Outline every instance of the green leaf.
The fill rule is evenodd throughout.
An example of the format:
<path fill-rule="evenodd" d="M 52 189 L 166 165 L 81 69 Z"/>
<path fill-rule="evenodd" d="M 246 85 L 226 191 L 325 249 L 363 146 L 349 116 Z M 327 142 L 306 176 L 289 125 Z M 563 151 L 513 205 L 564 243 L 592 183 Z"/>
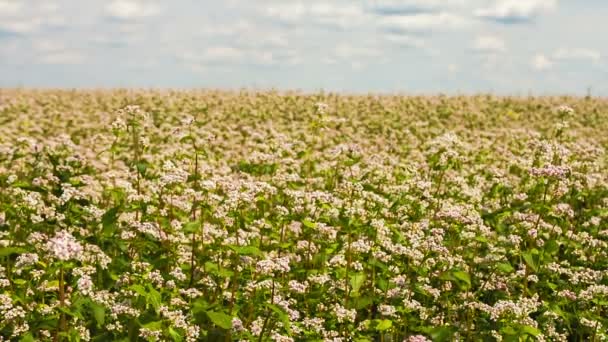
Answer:
<path fill-rule="evenodd" d="M 0 257 L 5 257 L 9 256 L 13 254 L 18 254 L 25 253 L 27 250 L 23 248 L 19 247 L 2 247 L 4 248 L 0 248 Z"/>
<path fill-rule="evenodd" d="M 118 215 L 119 207 L 114 207 L 106 212 L 102 217 L 101 222 L 102 220 L 103 234 L 104 237 L 113 237 L 116 230 L 116 224 Z"/>
<path fill-rule="evenodd" d="M 140 175 L 144 176 L 148 167 L 148 163 L 146 162 L 140 162 L 136 164 L 136 167 Z"/>
<path fill-rule="evenodd" d="M 23 335 L 19 341 L 22 342 L 35 342 L 35 340 L 32 334 L 33 333 L 28 332 L 27 334 Z"/>
<path fill-rule="evenodd" d="M 102 306 L 91 301 L 90 306 L 93 313 L 93 316 L 97 324 L 97 327 L 100 328 L 104 325 L 105 321 L 105 308 Z"/>
<path fill-rule="evenodd" d="M 521 327 L 521 332 L 536 337 L 540 335 L 541 333 L 541 331 L 531 326 L 529 326 L 525 325 Z"/>
<path fill-rule="evenodd" d="M 142 327 L 147 329 L 154 330 L 161 330 L 162 328 L 162 320 L 160 321 L 154 321 L 144 324 L 142 324 Z"/>
<path fill-rule="evenodd" d="M 378 331 L 384 331 L 389 329 L 392 327 L 393 323 L 391 320 L 384 319 L 384 320 L 379 321 L 378 325 L 374 328 Z"/>
<path fill-rule="evenodd" d="M 158 312 L 160 307 L 162 303 L 162 298 L 160 292 L 159 292 L 150 285 L 147 287 L 149 288 L 149 292 L 147 298 L 148 302 L 152 305 L 156 312 Z"/>
<path fill-rule="evenodd" d="M 498 263 L 496 266 L 497 270 L 502 271 L 500 272 L 504 273 L 508 274 L 513 272 L 514 270 L 513 266 L 509 263 L 508 262 L 504 263 Z"/>
<path fill-rule="evenodd" d="M 213 323 L 219 327 L 227 330 L 232 328 L 232 317 L 229 315 L 223 312 L 211 311 L 206 311 L 206 313 L 209 318 Z"/>
<path fill-rule="evenodd" d="M 238 246 L 232 245 L 228 247 L 240 255 L 250 255 L 257 256 L 261 254 L 261 252 L 258 247 L 254 246 Z"/>
<path fill-rule="evenodd" d="M 316 228 L 316 223 L 313 222 L 306 219 L 305 219 L 301 221 L 303 222 L 302 223 L 305 227 L 310 228 Z"/>
<path fill-rule="evenodd" d="M 452 271 L 452 275 L 458 280 L 466 284 L 466 288 L 470 288 L 471 286 L 471 281 L 470 276 L 467 272 L 460 270 L 454 270 L 456 271 Z"/>
<path fill-rule="evenodd" d="M 377 281 L 377 285 L 379 289 L 383 291 L 387 291 L 389 287 L 389 282 L 384 278 L 378 278 Z"/>
<path fill-rule="evenodd" d="M 290 330 L 291 323 L 288 315 L 278 306 L 274 304 L 268 304 L 267 306 L 279 316 L 279 318 L 283 324 L 288 333 L 291 334 L 291 328 Z"/>
<path fill-rule="evenodd" d="M 365 273 L 355 273 L 351 275 L 350 276 L 350 284 L 352 288 L 352 292 L 357 293 L 358 293 L 366 278 L 366 277 Z"/>
<path fill-rule="evenodd" d="M 551 239 L 551 240 L 546 241 L 544 247 L 545 253 L 549 255 L 553 255 L 557 253 L 558 252 L 560 247 L 558 243 L 555 239 Z"/>
<path fill-rule="evenodd" d="M 201 224 L 201 222 L 199 221 L 191 221 L 189 222 L 184 224 L 183 229 L 184 233 L 196 233 L 200 232 Z"/>
<path fill-rule="evenodd" d="M 534 256 L 529 252 L 525 252 L 521 254 L 525 262 L 530 268 L 536 272 L 538 269 L 538 267 L 534 259 Z"/>
<path fill-rule="evenodd" d="M 128 288 L 134 291 L 138 294 L 143 297 L 147 297 L 148 292 L 146 290 L 144 287 L 138 284 L 133 284 L 135 285 L 132 285 Z"/>
<path fill-rule="evenodd" d="M 453 337 L 455 329 L 454 327 L 448 326 L 438 326 L 440 327 L 435 327 L 431 329 L 428 333 L 433 341 L 444 342 L 453 341 Z"/>
<path fill-rule="evenodd" d="M 176 342 L 181 342 L 183 339 L 183 337 L 175 330 L 171 327 L 170 326 L 168 330 L 170 337 L 171 335 L 172 340 Z"/>

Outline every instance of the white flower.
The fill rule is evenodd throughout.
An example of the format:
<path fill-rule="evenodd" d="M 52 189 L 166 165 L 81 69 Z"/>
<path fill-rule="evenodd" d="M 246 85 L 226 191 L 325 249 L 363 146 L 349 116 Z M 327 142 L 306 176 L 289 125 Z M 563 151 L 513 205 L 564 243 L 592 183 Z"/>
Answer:
<path fill-rule="evenodd" d="M 56 258 L 60 260 L 65 261 L 72 259 L 79 260 L 83 251 L 83 247 L 68 231 L 62 230 L 57 232 L 55 236 L 48 240 L 46 244 L 46 250 L 50 253 Z"/>

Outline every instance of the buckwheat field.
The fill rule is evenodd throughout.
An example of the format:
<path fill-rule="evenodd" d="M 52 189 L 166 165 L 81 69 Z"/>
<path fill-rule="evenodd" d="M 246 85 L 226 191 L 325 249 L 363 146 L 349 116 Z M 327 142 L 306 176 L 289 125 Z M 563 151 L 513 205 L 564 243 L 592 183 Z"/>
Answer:
<path fill-rule="evenodd" d="M 1 90 L 0 99 L 0 341 L 558 341 L 608 341 L 608 100 L 566 97 L 558 98 L 359 96 L 265 92 L 179 91 L 67 91 Z"/>

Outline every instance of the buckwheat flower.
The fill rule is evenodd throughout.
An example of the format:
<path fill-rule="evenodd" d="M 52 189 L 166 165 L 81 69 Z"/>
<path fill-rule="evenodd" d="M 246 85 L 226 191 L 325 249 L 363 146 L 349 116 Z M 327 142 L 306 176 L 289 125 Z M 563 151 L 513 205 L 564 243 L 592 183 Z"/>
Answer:
<path fill-rule="evenodd" d="M 14 183 L 18 178 L 16 175 L 12 174 L 8 176 L 6 181 L 9 185 Z"/>
<path fill-rule="evenodd" d="M 357 312 L 353 309 L 349 309 L 351 310 L 345 308 L 339 304 L 335 304 L 333 312 L 336 317 L 338 322 L 340 323 L 353 322 L 355 321 Z"/>
<path fill-rule="evenodd" d="M 78 326 L 77 328 L 76 326 L 76 331 L 77 331 L 81 340 L 86 341 L 91 341 L 90 332 L 86 327 L 82 326 Z"/>
<path fill-rule="evenodd" d="M 119 117 L 112 122 L 111 126 L 113 130 L 120 131 L 125 131 L 127 128 L 126 122 L 121 118 Z"/>
<path fill-rule="evenodd" d="M 329 106 L 328 104 L 321 102 L 317 102 L 315 105 L 317 112 L 321 113 L 322 114 L 326 113 L 327 109 L 328 111 Z"/>
<path fill-rule="evenodd" d="M 253 336 L 258 336 L 261 334 L 263 325 L 264 325 L 264 317 L 260 317 L 262 316 L 259 317 L 251 323 L 250 330 L 250 331 Z"/>
<path fill-rule="evenodd" d="M 35 253 L 26 253 L 18 256 L 15 263 L 15 268 L 19 269 L 30 266 L 36 264 L 39 260 L 39 256 Z"/>
<path fill-rule="evenodd" d="M 159 287 L 162 287 L 164 280 L 162 275 L 159 270 L 155 270 L 147 274 L 148 281 L 149 280 L 153 283 Z"/>
<path fill-rule="evenodd" d="M 569 290 L 562 290 L 557 293 L 558 296 L 561 297 L 565 298 L 571 301 L 573 301 L 577 299 L 577 294 Z"/>
<path fill-rule="evenodd" d="M 432 340 L 426 338 L 425 336 L 421 335 L 413 335 L 415 336 L 411 336 L 404 340 L 403 342 L 432 342 Z"/>
<path fill-rule="evenodd" d="M 123 327 L 120 322 L 117 321 L 117 322 L 110 323 L 106 325 L 106 329 L 110 331 L 120 331 L 124 328 Z"/>
<path fill-rule="evenodd" d="M 80 260 L 83 249 L 82 245 L 68 232 L 65 230 L 61 230 L 54 235 L 45 245 L 47 251 L 51 253 L 53 257 L 57 259 L 62 261 L 66 261 L 71 259 Z"/>
<path fill-rule="evenodd" d="M 139 331 L 139 336 L 150 341 L 157 341 L 161 338 L 162 334 L 162 330 L 153 330 L 146 328 L 141 328 Z"/>
<path fill-rule="evenodd" d="M 570 115 L 574 113 L 574 109 L 567 105 L 561 105 L 556 108 L 556 111 L 561 114 L 565 114 Z"/>
<path fill-rule="evenodd" d="M 187 277 L 179 267 L 175 267 L 170 273 L 170 275 L 179 281 L 183 281 L 187 279 Z"/>
<path fill-rule="evenodd" d="M 538 177 L 548 177 L 558 179 L 562 179 L 566 177 L 571 174 L 571 168 L 566 166 L 551 165 L 547 165 L 543 167 L 533 167 L 529 169 L 529 173 L 533 176 Z"/>
<path fill-rule="evenodd" d="M 273 332 L 271 336 L 271 340 L 277 342 L 294 342 L 294 339 L 290 337 L 282 335 L 276 332 Z"/>
<path fill-rule="evenodd" d="M 190 126 L 194 121 L 194 117 L 193 117 L 190 115 L 184 115 L 181 119 L 180 121 L 183 126 Z"/>
<path fill-rule="evenodd" d="M 77 282 L 77 287 L 80 292 L 84 295 L 86 296 L 90 295 L 93 291 L 93 283 L 90 276 L 88 275 L 82 275 Z"/>
<path fill-rule="evenodd" d="M 381 315 L 389 317 L 396 317 L 396 309 L 395 307 L 391 305 L 386 305 L 382 304 L 378 306 L 378 311 L 379 311 Z"/>
<path fill-rule="evenodd" d="M 233 317 L 232 320 L 232 331 L 236 333 L 238 333 L 242 332 L 246 330 L 244 326 L 242 321 L 237 317 Z"/>
<path fill-rule="evenodd" d="M 295 280 L 290 280 L 288 286 L 289 284 L 289 289 L 293 292 L 297 293 L 302 294 L 306 292 L 308 286 L 307 283 L 301 283 Z"/>

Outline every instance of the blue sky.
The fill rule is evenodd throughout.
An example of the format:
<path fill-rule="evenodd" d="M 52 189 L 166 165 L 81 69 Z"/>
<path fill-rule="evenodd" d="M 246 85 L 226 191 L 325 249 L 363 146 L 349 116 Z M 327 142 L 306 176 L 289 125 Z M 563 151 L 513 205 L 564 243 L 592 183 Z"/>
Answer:
<path fill-rule="evenodd" d="M 278 0 L 170 1 L 110 0 L 104 1 L 32 0 L 28 1 L 0 0 L 0 86 L 53 87 L 151 87 L 174 88 L 208 87 L 217 88 L 268 88 L 360 92 L 447 93 L 451 94 L 485 92 L 518 95 L 537 94 L 586 94 L 588 87 L 594 95 L 608 95 L 608 0 L 370 0 L 296 1 Z"/>

